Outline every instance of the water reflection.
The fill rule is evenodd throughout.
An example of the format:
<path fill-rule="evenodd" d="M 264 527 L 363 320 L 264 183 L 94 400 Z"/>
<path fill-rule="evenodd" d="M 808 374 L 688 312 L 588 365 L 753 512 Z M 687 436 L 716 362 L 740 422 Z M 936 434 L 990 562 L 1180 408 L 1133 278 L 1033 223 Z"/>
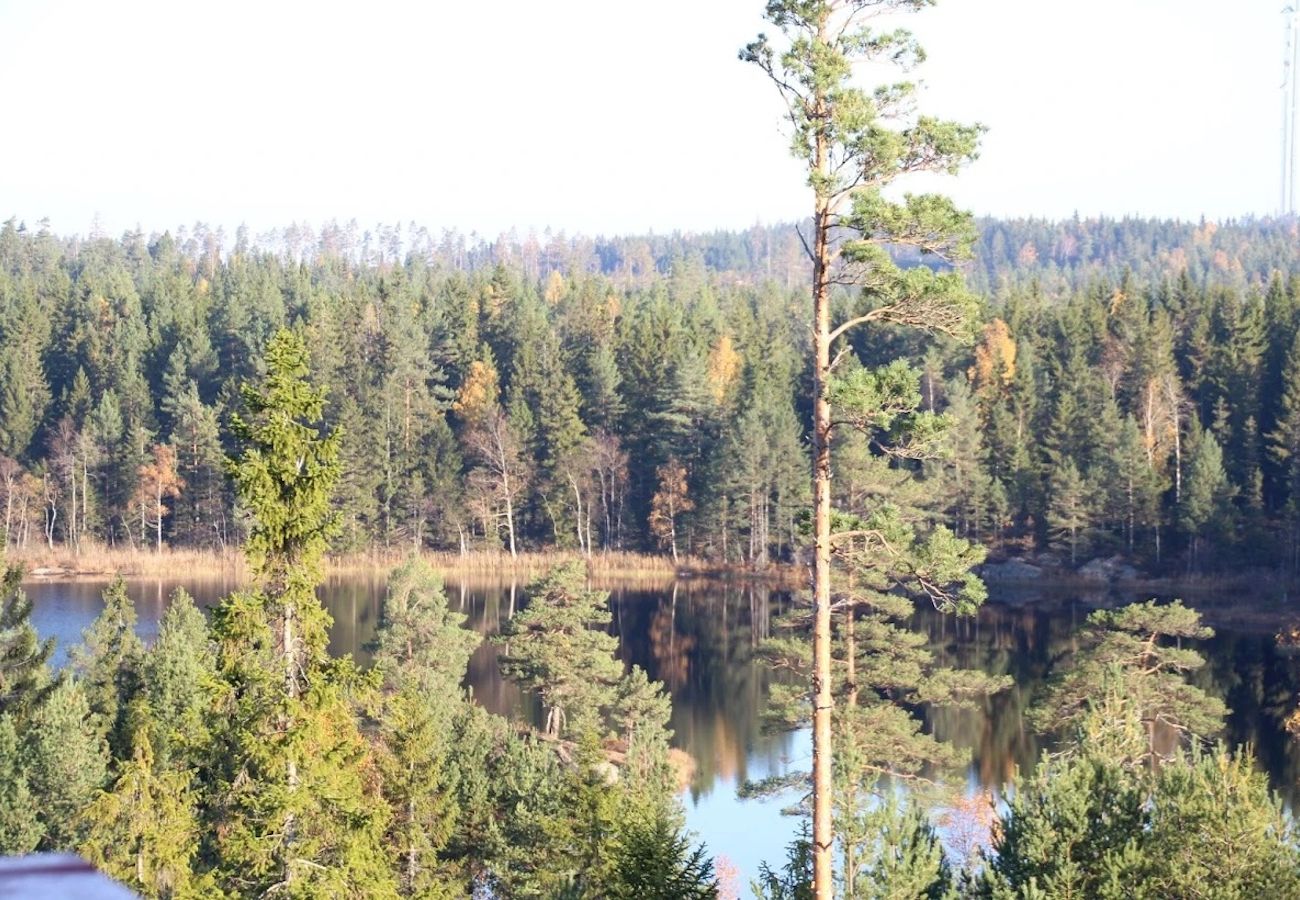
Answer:
<path fill-rule="evenodd" d="M 788 595 L 755 583 L 687 580 L 659 589 L 615 585 L 611 592 L 612 630 L 620 637 L 620 655 L 665 683 L 673 696 L 674 742 L 697 761 L 688 804 L 688 819 L 716 851 L 725 852 L 746 877 L 754 872 L 760 859 L 780 859 L 794 824 L 777 816 L 778 805 L 737 802 L 734 787 L 744 780 L 807 766 L 807 735 L 766 734 L 761 719 L 772 676 L 755 659 L 756 646 L 769 634 L 771 622 L 792 604 Z M 929 610 L 918 610 L 912 625 L 925 634 L 942 662 L 1011 676 L 1015 686 L 967 710 L 926 710 L 926 728 L 970 752 L 969 786 L 996 789 L 1020 770 L 1030 769 L 1046 746 L 1026 725 L 1024 712 L 1056 663 L 1076 648 L 1078 630 L 1093 608 L 1144 598 L 1133 596 L 1085 596 L 1062 592 L 995 593 L 976 618 L 959 619 Z M 1288 804 L 1294 805 L 1300 773 L 1300 755 L 1281 724 L 1296 702 L 1300 660 L 1275 649 L 1271 628 L 1218 627 L 1216 636 L 1201 647 L 1209 662 L 1194 678 L 1198 686 L 1224 699 L 1232 712 L 1224 738 L 1231 744 L 1250 743 Z M 335 620 L 330 632 L 331 653 L 351 653 L 368 664 L 385 588 L 383 577 L 332 577 L 320 592 Z M 59 662 L 100 608 L 103 583 L 45 582 L 26 586 L 35 601 L 34 620 L 41 635 L 57 637 Z M 525 603 L 520 585 L 447 580 L 449 604 L 465 613 L 468 626 L 488 637 Z M 467 681 L 477 701 L 497 713 L 540 722 L 541 709 L 534 699 L 498 674 L 496 647 L 485 641 L 471 658 Z M 236 586 L 219 581 L 136 581 L 128 587 L 138 606 L 141 636 L 151 640 L 172 589 L 183 585 L 202 605 L 211 605 Z"/>

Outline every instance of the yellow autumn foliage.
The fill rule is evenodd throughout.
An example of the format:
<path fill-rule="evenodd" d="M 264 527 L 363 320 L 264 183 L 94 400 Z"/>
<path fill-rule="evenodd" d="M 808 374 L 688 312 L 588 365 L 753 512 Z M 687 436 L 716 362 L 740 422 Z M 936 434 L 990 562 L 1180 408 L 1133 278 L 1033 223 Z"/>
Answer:
<path fill-rule="evenodd" d="M 998 380 L 1004 385 L 1012 381 L 1015 374 L 1016 344 L 1005 321 L 996 318 L 984 326 L 981 339 L 975 349 L 975 361 L 968 374 L 975 385 L 977 391 L 993 385 Z"/>
<path fill-rule="evenodd" d="M 741 355 L 735 348 L 729 335 L 723 334 L 715 343 L 710 352 L 708 363 L 708 379 L 715 402 L 722 403 L 739 376 L 742 362 Z"/>
<path fill-rule="evenodd" d="M 563 276 L 557 270 L 549 272 L 543 295 L 545 303 L 551 307 L 556 306 L 566 295 L 568 291 L 568 286 Z"/>
<path fill-rule="evenodd" d="M 468 421 L 478 421 L 485 417 L 497 404 L 499 395 L 499 381 L 497 372 L 490 363 L 480 360 L 476 360 L 471 363 L 465 379 L 452 406 L 453 411 Z"/>

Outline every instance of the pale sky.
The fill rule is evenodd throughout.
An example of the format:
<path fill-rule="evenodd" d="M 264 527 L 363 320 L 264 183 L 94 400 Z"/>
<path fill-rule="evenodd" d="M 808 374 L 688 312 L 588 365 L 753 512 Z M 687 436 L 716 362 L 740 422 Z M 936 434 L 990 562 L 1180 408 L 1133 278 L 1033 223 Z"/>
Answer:
<path fill-rule="evenodd" d="M 243 222 L 255 232 L 297 221 L 409 222 L 494 236 L 510 226 L 598 234 L 742 227 L 803 217 L 810 204 L 799 167 L 788 155 L 778 99 L 759 71 L 736 60 L 737 49 L 762 28 L 762 0 L 555 0 L 322 2 L 139 0 L 0 0 L 0 218 L 49 219 L 59 233 L 86 232 L 96 214 L 109 235 L 139 225 L 147 232 L 200 221 L 232 231 Z M 1284 0 L 942 0 L 936 8 L 905 19 L 928 49 L 923 110 L 988 125 L 980 162 L 941 186 L 977 214 L 1065 217 L 1073 213 L 1217 219 L 1275 212 L 1278 204 Z"/>

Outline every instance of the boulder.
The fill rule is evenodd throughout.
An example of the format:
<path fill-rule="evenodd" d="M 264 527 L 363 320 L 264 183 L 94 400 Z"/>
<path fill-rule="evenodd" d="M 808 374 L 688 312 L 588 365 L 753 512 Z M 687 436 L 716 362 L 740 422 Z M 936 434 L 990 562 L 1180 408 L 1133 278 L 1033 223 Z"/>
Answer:
<path fill-rule="evenodd" d="M 987 563 L 980 570 L 981 577 L 988 581 L 1001 582 L 1033 581 L 1042 577 L 1044 569 L 1018 558 L 1012 558 L 1000 563 Z"/>
<path fill-rule="evenodd" d="M 1139 574 L 1136 568 L 1126 562 L 1119 555 L 1104 559 L 1093 559 L 1078 569 L 1076 574 L 1080 577 L 1089 580 L 1103 582 L 1135 581 Z"/>

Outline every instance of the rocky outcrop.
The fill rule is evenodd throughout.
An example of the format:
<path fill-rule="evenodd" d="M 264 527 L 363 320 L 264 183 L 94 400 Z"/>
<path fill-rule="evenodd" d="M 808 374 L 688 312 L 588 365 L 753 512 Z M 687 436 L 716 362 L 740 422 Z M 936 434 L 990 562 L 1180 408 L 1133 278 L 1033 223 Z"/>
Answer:
<path fill-rule="evenodd" d="M 1019 558 L 1012 558 L 1003 562 L 997 563 L 989 563 L 982 566 L 979 573 L 984 580 L 992 582 L 1013 582 L 1036 581 L 1042 577 L 1044 570 L 1040 567 L 1027 562 Z"/>
<path fill-rule="evenodd" d="M 1077 576 L 1086 580 L 1109 583 L 1132 581 L 1138 579 L 1139 571 L 1119 556 L 1114 556 L 1106 559 L 1095 559 L 1081 566 L 1076 572 Z"/>

